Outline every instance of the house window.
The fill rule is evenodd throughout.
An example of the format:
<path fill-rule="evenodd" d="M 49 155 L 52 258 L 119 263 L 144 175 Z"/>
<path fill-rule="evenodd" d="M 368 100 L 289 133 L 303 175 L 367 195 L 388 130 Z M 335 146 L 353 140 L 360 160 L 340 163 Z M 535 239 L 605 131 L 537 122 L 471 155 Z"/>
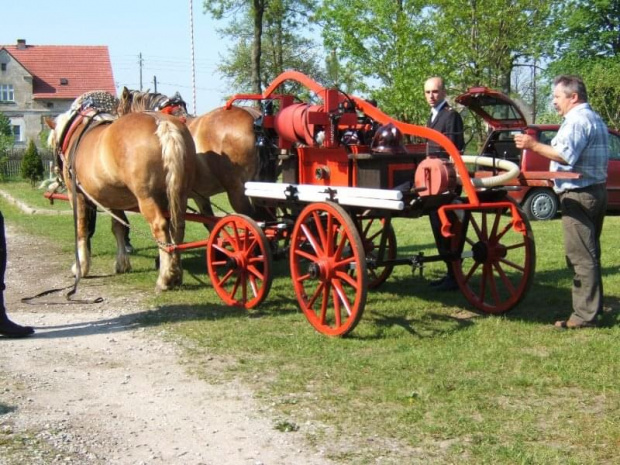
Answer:
<path fill-rule="evenodd" d="M 12 84 L 0 84 L 0 101 L 5 102 L 13 102 L 15 101 L 14 96 L 14 89 Z"/>
<path fill-rule="evenodd" d="M 1 63 L 0 66 L 0 70 L 2 71 L 6 71 L 7 69 L 7 63 Z"/>
<path fill-rule="evenodd" d="M 22 133 L 21 126 L 19 125 L 13 125 L 12 128 L 14 138 L 14 142 L 16 143 L 23 142 L 22 137 Z"/>

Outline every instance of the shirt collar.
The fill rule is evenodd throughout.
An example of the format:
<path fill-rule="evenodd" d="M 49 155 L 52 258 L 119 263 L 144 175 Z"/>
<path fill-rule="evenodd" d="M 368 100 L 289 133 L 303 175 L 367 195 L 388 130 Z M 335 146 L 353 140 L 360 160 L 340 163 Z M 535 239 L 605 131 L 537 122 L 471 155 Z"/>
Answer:
<path fill-rule="evenodd" d="M 446 101 L 445 99 L 443 100 L 431 108 L 431 112 L 432 116 L 435 116 L 443 107 L 446 103 Z"/>

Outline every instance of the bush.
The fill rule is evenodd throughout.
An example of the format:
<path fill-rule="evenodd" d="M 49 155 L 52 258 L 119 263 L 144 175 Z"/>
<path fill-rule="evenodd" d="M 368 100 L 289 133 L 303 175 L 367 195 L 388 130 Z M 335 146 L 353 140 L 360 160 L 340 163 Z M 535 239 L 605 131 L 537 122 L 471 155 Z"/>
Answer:
<path fill-rule="evenodd" d="M 21 176 L 25 179 L 29 180 L 32 186 L 34 187 L 37 181 L 43 179 L 44 169 L 41 157 L 33 141 L 29 140 L 28 147 L 24 154 L 21 166 Z"/>

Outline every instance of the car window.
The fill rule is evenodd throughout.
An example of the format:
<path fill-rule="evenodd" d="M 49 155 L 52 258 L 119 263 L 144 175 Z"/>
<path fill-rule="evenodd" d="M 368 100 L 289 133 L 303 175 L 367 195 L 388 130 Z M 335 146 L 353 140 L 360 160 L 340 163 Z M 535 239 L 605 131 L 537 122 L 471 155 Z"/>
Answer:
<path fill-rule="evenodd" d="M 620 139 L 617 135 L 609 133 L 609 158 L 615 160 L 620 160 Z"/>
<path fill-rule="evenodd" d="M 539 141 L 544 144 L 550 145 L 552 140 L 556 135 L 557 134 L 557 130 L 544 130 L 539 133 Z"/>

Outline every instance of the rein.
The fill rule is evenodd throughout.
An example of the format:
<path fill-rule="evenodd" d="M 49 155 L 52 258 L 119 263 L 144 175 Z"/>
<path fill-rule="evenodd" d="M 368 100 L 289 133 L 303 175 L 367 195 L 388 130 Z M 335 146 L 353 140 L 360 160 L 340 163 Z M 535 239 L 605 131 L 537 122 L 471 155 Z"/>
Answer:
<path fill-rule="evenodd" d="M 77 208 L 77 193 L 78 187 L 77 177 L 75 173 L 75 154 L 80 143 L 84 135 L 94 128 L 102 124 L 110 124 L 109 120 L 96 121 L 93 119 L 102 112 L 92 111 L 78 112 L 72 117 L 69 129 L 65 130 L 70 124 L 65 125 L 61 134 L 61 148 L 58 152 L 59 158 L 69 162 L 69 174 L 71 175 L 72 185 L 71 196 L 73 211 L 75 246 L 75 257 L 76 269 L 75 280 L 71 290 L 66 295 L 67 300 L 79 303 L 97 303 L 104 300 L 100 297 L 93 300 L 76 300 L 71 297 L 77 292 L 77 288 L 81 278 L 81 267 L 79 257 L 78 241 Z M 69 146 L 71 137 L 75 132 L 84 119 L 86 119 L 85 128 L 79 133 L 76 141 L 72 144 L 68 154 L 65 153 Z M 53 292 L 66 289 L 65 288 L 47 291 L 31 298 L 39 297 Z"/>

